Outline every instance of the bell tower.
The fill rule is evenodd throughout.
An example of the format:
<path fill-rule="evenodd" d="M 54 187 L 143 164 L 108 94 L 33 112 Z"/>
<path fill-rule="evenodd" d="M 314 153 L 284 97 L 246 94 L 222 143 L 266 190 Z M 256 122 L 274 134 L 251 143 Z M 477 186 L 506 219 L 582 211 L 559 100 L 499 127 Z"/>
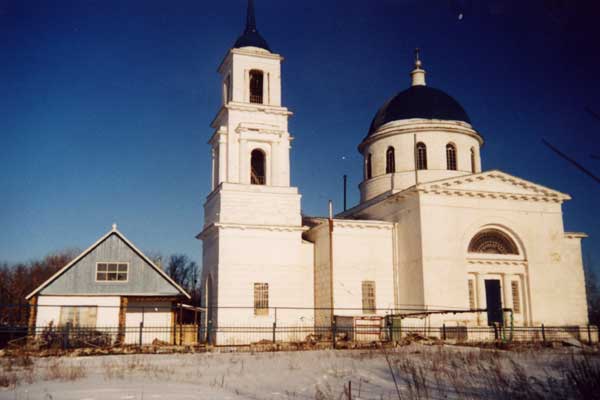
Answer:
<path fill-rule="evenodd" d="M 290 187 L 290 171 L 289 154 L 291 137 L 288 132 L 288 117 L 293 114 L 281 105 L 281 64 L 283 57 L 272 52 L 267 43 L 257 31 L 253 3 L 249 0 L 245 30 L 228 52 L 218 69 L 222 82 L 222 105 L 211 125 L 215 132 L 210 140 L 212 156 L 212 190 L 216 189 L 222 182 L 283 187 Z"/>
<path fill-rule="evenodd" d="M 212 157 L 212 175 L 211 190 L 204 205 L 204 227 L 197 237 L 203 241 L 203 268 L 202 277 L 204 297 L 202 301 L 208 312 L 204 321 L 208 340 L 217 343 L 234 343 L 236 336 L 221 332 L 218 328 L 243 324 L 250 326 L 276 318 L 289 324 L 310 323 L 314 320 L 313 305 L 313 245 L 302 241 L 303 228 L 298 188 L 290 186 L 290 145 L 292 138 L 288 130 L 288 118 L 293 114 L 281 104 L 281 63 L 284 58 L 274 52 L 257 30 L 253 2 L 249 0 L 245 29 L 225 56 L 218 69 L 222 82 L 221 105 L 211 124 L 213 132 L 208 142 Z M 291 304 L 305 308 L 274 316 L 274 308 Z"/>

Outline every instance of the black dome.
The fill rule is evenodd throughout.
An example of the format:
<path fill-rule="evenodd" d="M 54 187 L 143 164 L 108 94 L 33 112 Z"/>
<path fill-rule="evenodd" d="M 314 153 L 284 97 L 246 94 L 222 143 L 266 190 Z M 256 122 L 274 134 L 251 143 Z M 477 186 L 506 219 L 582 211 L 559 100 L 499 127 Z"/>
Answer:
<path fill-rule="evenodd" d="M 415 85 L 399 93 L 388 101 L 379 109 L 372 122 L 367 136 L 371 135 L 381 126 L 389 122 L 399 120 L 415 118 L 461 121 L 471 123 L 470 119 L 461 105 L 453 98 L 441 90 L 422 85 Z"/>
<path fill-rule="evenodd" d="M 251 31 L 245 31 L 236 41 L 233 47 L 235 48 L 239 48 L 243 47 L 250 46 L 261 48 L 271 52 L 268 44 L 264 38 L 255 30 Z"/>
<path fill-rule="evenodd" d="M 233 47 L 236 48 L 246 47 L 249 46 L 261 48 L 271 52 L 268 44 L 264 38 L 260 35 L 256 27 L 256 22 L 254 10 L 254 5 L 252 0 L 249 0 L 248 3 L 246 21 L 246 26 L 244 32 L 236 41 Z"/>

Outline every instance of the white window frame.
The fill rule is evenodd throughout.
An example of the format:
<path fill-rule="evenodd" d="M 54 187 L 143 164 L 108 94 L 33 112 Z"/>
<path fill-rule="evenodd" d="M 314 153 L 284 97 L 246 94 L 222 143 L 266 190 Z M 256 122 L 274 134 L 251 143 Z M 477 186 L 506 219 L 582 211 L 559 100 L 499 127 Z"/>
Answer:
<path fill-rule="evenodd" d="M 103 283 L 101 284 L 107 283 L 112 284 L 116 283 L 120 284 L 129 282 L 130 262 L 118 262 L 112 261 L 108 262 L 102 261 L 100 262 L 96 262 L 95 274 L 94 278 L 96 283 Z M 98 266 L 101 264 L 107 264 L 107 269 L 106 274 L 108 274 L 108 264 L 117 264 L 117 269 L 116 273 L 119 274 L 118 265 L 127 265 L 126 274 L 126 280 L 98 280 Z"/>
<path fill-rule="evenodd" d="M 254 316 L 268 316 L 270 311 L 269 306 L 269 282 L 254 282 L 253 287 L 254 309 Z"/>
<path fill-rule="evenodd" d="M 96 328 L 97 324 L 98 306 L 94 305 L 78 306 L 74 306 L 64 305 L 60 306 L 59 317 L 59 326 L 65 326 L 70 323 L 72 327 L 92 328 Z M 94 309 L 94 319 L 93 324 L 85 325 L 81 325 L 81 321 L 82 311 L 87 310 Z M 65 318 L 68 311 L 72 311 L 73 321 L 62 322 Z"/>
<path fill-rule="evenodd" d="M 376 284 L 374 280 L 366 280 L 361 282 L 362 306 L 362 314 L 377 314 L 376 293 Z M 372 289 L 372 293 L 368 293 L 369 289 Z M 372 300 L 372 308 L 370 303 L 369 304 Z"/>

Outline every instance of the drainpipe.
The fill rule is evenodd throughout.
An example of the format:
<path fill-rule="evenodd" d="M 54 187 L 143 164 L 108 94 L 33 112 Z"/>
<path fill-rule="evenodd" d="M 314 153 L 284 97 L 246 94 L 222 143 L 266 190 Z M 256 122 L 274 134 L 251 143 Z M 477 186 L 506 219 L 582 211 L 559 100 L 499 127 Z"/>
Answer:
<path fill-rule="evenodd" d="M 330 315 L 332 327 L 332 329 L 335 322 L 334 319 L 334 305 L 333 282 L 333 242 L 332 244 L 333 236 L 333 205 L 331 200 L 329 200 L 329 217 L 328 221 L 329 231 L 329 256 L 330 274 L 329 278 L 330 278 Z"/>

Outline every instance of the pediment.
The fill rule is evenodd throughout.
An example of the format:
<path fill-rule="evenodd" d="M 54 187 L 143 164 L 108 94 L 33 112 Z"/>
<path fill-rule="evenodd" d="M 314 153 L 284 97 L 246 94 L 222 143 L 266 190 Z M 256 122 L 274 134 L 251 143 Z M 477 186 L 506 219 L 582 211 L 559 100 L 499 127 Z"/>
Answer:
<path fill-rule="evenodd" d="M 528 200 L 531 199 L 553 201 L 558 201 L 560 202 L 571 199 L 569 195 L 546 187 L 517 177 L 498 170 L 493 170 L 475 174 L 473 174 L 431 182 L 419 185 L 421 189 L 427 192 L 451 192 L 455 194 L 474 195 L 485 197 L 496 197 Z"/>

